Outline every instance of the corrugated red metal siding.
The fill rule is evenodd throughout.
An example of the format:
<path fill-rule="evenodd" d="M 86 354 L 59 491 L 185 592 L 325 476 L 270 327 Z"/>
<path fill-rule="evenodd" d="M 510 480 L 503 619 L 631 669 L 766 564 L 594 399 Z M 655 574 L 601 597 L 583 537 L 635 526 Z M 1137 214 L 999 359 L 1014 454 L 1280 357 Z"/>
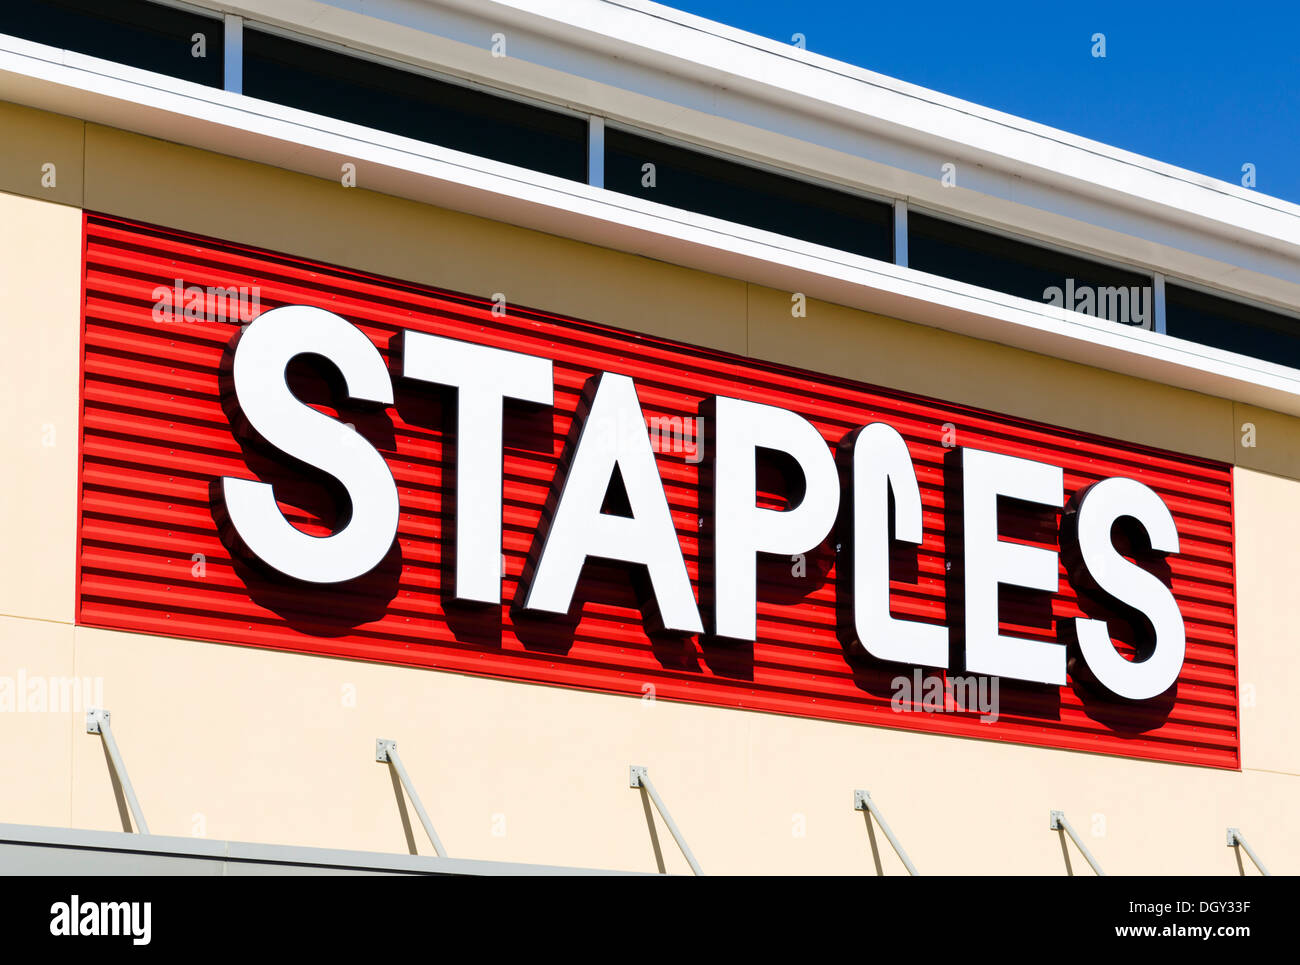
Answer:
<path fill-rule="evenodd" d="M 86 230 L 83 424 L 78 620 L 87 625 L 389 662 L 641 696 L 650 684 L 658 698 L 1224 767 L 1239 767 L 1231 478 L 1228 466 L 514 307 L 499 319 L 484 301 L 229 244 L 90 214 Z M 1002 681 L 1000 721 L 982 725 L 974 713 L 896 713 L 890 708 L 891 679 L 909 670 L 871 663 L 841 639 L 834 535 L 807 560 L 807 576 L 794 577 L 790 561 L 770 561 L 761 571 L 758 642 L 751 646 L 700 639 L 660 639 L 646 634 L 627 569 L 592 563 L 579 589 L 578 618 L 559 621 L 521 617 L 510 608 L 584 381 L 601 369 L 634 376 L 646 416 L 694 416 L 704 398 L 718 393 L 784 406 L 810 419 L 832 445 L 860 424 L 886 420 L 905 436 L 917 468 L 925 512 L 925 540 L 913 562 L 900 557 L 893 586 L 896 615 L 943 622 L 960 562 L 944 507 L 957 503 L 941 440 L 945 423 L 955 426 L 958 443 L 1063 465 L 1067 494 L 1108 475 L 1128 475 L 1155 488 L 1174 512 L 1183 551 L 1168 561 L 1170 582 L 1187 623 L 1187 660 L 1171 699 L 1136 709 L 1099 697 L 1074 682 L 1058 690 Z M 380 416 L 341 412 L 384 453 L 398 483 L 402 507 L 399 541 L 389 559 L 358 586 L 324 591 L 288 589 L 233 560 L 219 538 L 209 498 L 210 482 L 225 474 L 273 481 L 286 509 L 302 526 L 324 533 L 331 507 L 316 489 L 235 441 L 218 396 L 218 365 L 236 327 L 219 321 L 154 322 L 154 289 L 179 280 L 197 286 L 258 286 L 262 311 L 285 304 L 320 305 L 354 322 L 385 352 L 389 337 L 404 327 L 550 357 L 555 363 L 556 397 L 553 411 L 508 410 L 505 442 L 505 606 L 487 612 L 443 603 L 444 449 L 455 441 L 436 393 L 399 387 L 397 404 Z M 1059 596 L 1003 594 L 1004 631 L 1053 640 L 1082 611 L 1062 569 Z M 699 575 L 699 466 L 666 451 L 658 461 L 693 581 Z M 1056 547 L 1057 516 L 1004 523 L 1008 537 Z M 298 391 L 330 412 L 325 387 L 303 374 Z"/>

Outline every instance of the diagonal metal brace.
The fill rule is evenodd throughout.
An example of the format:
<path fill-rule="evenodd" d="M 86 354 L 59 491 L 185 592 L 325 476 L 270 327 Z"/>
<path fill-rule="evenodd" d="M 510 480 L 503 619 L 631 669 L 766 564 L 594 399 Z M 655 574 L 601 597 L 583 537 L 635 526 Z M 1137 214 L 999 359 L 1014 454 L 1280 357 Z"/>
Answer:
<path fill-rule="evenodd" d="M 100 735 L 108 752 L 113 769 L 126 798 L 137 833 L 148 834 L 149 830 L 113 734 L 111 726 L 111 714 L 108 710 L 100 708 L 91 708 L 87 710 L 86 721 L 87 733 Z"/>
<path fill-rule="evenodd" d="M 629 771 L 630 788 L 645 789 L 693 872 L 697 876 L 702 876 L 703 872 L 665 805 L 648 777 L 648 770 L 643 766 L 631 765 Z"/>
<path fill-rule="evenodd" d="M 376 739 L 375 758 L 376 762 L 387 763 L 395 771 L 407 796 L 411 801 L 438 857 L 447 857 L 445 850 L 419 797 L 397 753 L 395 740 Z"/>
<path fill-rule="evenodd" d="M 1095 859 L 1066 818 L 1064 812 L 1059 810 L 1050 811 L 1049 829 L 1056 831 L 1065 831 L 1085 858 L 1097 876 L 1107 876 L 1101 868 Z"/>
<path fill-rule="evenodd" d="M 858 811 L 868 811 L 881 829 L 911 876 L 920 876 L 918 872 L 885 820 L 882 814 L 868 792 L 857 788 L 854 792 L 854 809 Z"/>
<path fill-rule="evenodd" d="M 1227 829 L 1227 845 L 1234 848 L 1239 847 L 1245 851 L 1260 872 L 1262 876 L 1271 876 L 1271 874 L 1262 863 L 1240 832 L 1238 828 L 1231 827 Z"/>

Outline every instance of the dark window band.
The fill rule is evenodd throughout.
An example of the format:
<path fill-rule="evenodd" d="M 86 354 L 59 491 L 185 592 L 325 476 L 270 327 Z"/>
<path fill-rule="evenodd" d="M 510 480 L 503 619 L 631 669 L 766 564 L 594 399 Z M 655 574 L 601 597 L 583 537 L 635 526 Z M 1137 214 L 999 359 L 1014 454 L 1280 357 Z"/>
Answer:
<path fill-rule="evenodd" d="M 1154 295 L 1151 276 L 1110 266 L 1077 256 L 912 211 L 908 218 L 908 265 L 912 268 L 1038 302 L 1054 304 L 1119 323 L 1152 328 L 1154 319 Z"/>
<path fill-rule="evenodd" d="M 1295 368 L 1300 368 L 1300 320 L 1254 306 L 1173 285 L 1166 284 L 1166 334 L 1228 351 Z"/>
<path fill-rule="evenodd" d="M 224 53 L 224 24 L 221 19 L 140 0 L 1 0 L 0 5 L 0 33 L 217 88 L 223 87 Z"/>
<path fill-rule="evenodd" d="M 605 188 L 622 193 L 881 260 L 893 260 L 893 205 L 775 173 L 615 129 L 607 129 L 605 136 Z"/>
<path fill-rule="evenodd" d="M 567 115 L 405 70 L 251 29 L 244 29 L 243 93 L 254 97 L 576 181 L 587 180 L 587 123 L 585 118 Z"/>

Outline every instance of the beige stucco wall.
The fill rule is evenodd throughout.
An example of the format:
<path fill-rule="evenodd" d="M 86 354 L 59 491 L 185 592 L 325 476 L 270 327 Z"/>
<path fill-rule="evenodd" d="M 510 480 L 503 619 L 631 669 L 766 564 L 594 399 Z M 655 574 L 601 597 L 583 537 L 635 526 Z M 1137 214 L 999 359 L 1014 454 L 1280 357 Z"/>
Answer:
<path fill-rule="evenodd" d="M 0 613 L 67 622 L 72 618 L 75 569 L 75 514 L 78 438 L 78 379 L 80 344 L 80 275 L 81 213 L 77 208 L 6 195 L 0 197 L 0 372 L 0 438 L 5 464 L 3 496 L 0 500 L 0 532 L 27 534 L 20 547 L 0 555 Z"/>
<path fill-rule="evenodd" d="M 457 856 L 653 870 L 656 865 L 640 793 L 627 787 L 627 765 L 646 764 L 707 872 L 861 872 L 874 871 L 863 817 L 850 808 L 854 787 L 869 788 L 923 873 L 1064 872 L 1060 838 L 1046 828 L 1049 809 L 1063 808 L 1110 873 L 1236 873 L 1223 828 L 1238 825 L 1276 871 L 1300 871 L 1300 834 L 1290 817 L 1300 796 L 1300 736 L 1285 694 L 1300 665 L 1290 641 L 1300 509 L 1300 420 L 817 301 L 802 320 L 790 317 L 790 294 L 1 104 L 0 131 L 29 146 L 0 168 L 0 381 L 6 416 L 0 426 L 7 467 L 0 508 L 6 551 L 0 581 L 0 675 L 97 677 L 151 828 L 160 833 L 394 851 L 406 848 L 392 781 L 372 756 L 375 737 L 394 738 L 448 847 Z M 89 208 L 482 295 L 503 292 L 510 301 L 1234 463 L 1244 770 L 1229 772 L 572 691 L 369 664 L 73 627 L 81 200 Z M 120 828 L 101 741 L 85 733 L 81 713 L 0 713 L 0 764 L 10 779 L 0 801 L 0 822 Z M 84 164 L 59 165 L 61 197 L 49 196 L 27 169 L 51 150 L 85 155 Z M 658 828 L 668 870 L 686 869 L 663 827 Z M 887 873 L 902 869 L 879 836 Z M 1242 445 L 1247 421 L 1256 446 Z"/>
<path fill-rule="evenodd" d="M 1241 773 L 1175 766 L 553 688 L 82 628 L 75 632 L 76 674 L 103 677 L 117 735 L 153 831 L 187 836 L 201 814 L 210 837 L 402 851 L 405 844 L 391 778 L 373 759 L 375 737 L 394 739 L 448 850 L 458 856 L 653 870 L 655 863 L 639 792 L 628 788 L 628 764 L 644 764 L 706 871 L 741 873 L 866 873 L 874 870 L 863 818 L 852 810 L 853 788 L 870 789 L 919 868 L 927 873 L 1063 873 L 1060 843 L 1047 826 L 1049 809 L 1064 808 L 1109 873 L 1232 873 L 1236 864 L 1222 837 L 1227 824 L 1241 825 L 1258 851 L 1284 871 L 1300 850 L 1300 833 L 1289 818 L 1295 802 L 1297 776 L 1252 770 Z M 98 739 L 73 734 L 72 824 L 112 830 L 120 825 Z M 662 827 L 668 870 L 686 870 Z M 416 825 L 418 847 L 431 853 Z M 885 868 L 900 870 L 890 854 Z"/>

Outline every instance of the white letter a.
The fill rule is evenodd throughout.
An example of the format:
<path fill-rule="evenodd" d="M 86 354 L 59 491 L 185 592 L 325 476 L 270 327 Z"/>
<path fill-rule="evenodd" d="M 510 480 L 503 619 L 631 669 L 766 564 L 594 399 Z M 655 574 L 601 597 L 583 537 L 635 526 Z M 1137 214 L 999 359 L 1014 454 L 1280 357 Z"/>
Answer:
<path fill-rule="evenodd" d="M 633 382 L 628 376 L 604 373 L 595 380 L 595 392 L 563 484 L 563 489 L 526 598 L 525 609 L 562 614 L 568 612 L 582 567 L 589 556 L 645 565 L 664 629 L 686 633 L 702 633 L 703 628 Z M 621 475 L 630 508 L 629 517 L 602 513 L 602 506 L 615 470 Z"/>

